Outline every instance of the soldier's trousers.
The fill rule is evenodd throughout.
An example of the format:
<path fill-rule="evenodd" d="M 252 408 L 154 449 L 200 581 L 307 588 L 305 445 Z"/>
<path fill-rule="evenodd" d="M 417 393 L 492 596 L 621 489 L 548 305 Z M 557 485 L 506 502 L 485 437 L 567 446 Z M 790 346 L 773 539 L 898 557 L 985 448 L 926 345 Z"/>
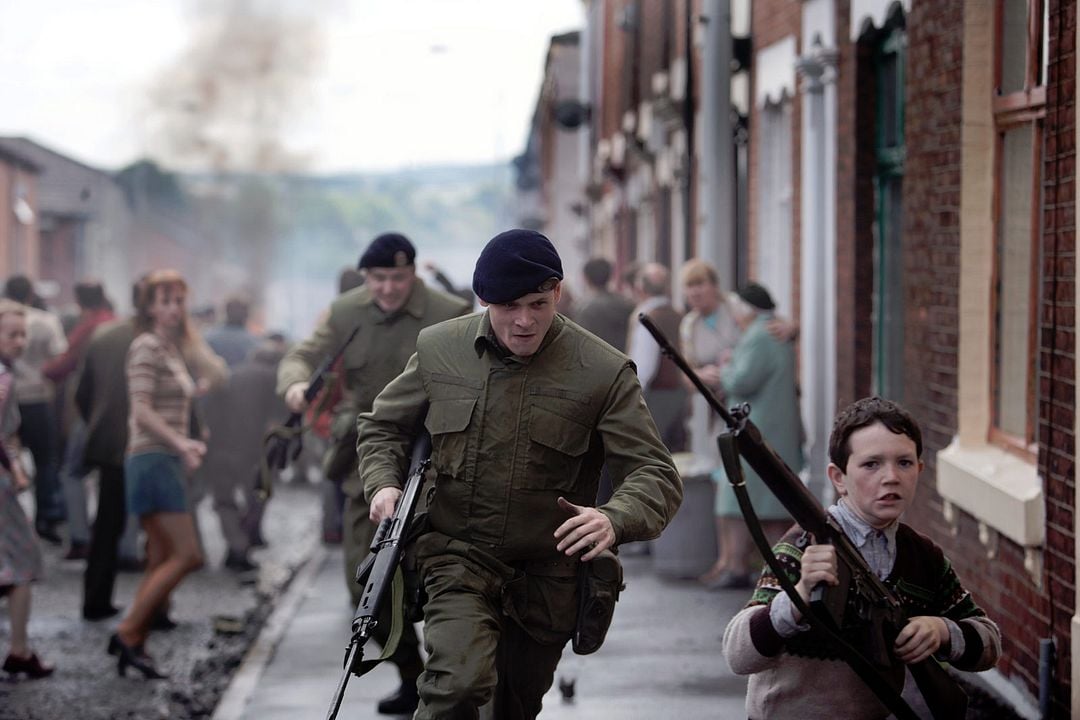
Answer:
<path fill-rule="evenodd" d="M 505 613 L 504 579 L 461 557 L 445 556 L 424 566 L 424 585 L 428 597 L 425 606 L 425 647 L 429 654 L 425 670 L 418 683 L 420 704 L 413 720 L 474 720 L 479 717 L 478 709 L 494 697 L 493 716 L 499 720 L 532 720 L 540 714 L 542 697 L 550 687 L 568 634 L 560 642 L 540 643 Z"/>
<path fill-rule="evenodd" d="M 355 570 L 367 555 L 377 526 L 369 520 L 369 506 L 361 499 L 347 496 L 343 520 L 344 528 L 344 567 L 346 583 L 354 607 L 359 603 L 363 588 L 355 582 Z M 410 623 L 405 623 L 397 649 L 389 659 L 398 669 L 402 682 L 414 682 L 425 668 L 419 652 L 419 641 L 414 626 Z M 374 640 L 384 646 L 391 626 L 391 608 L 389 601 L 383 605 L 383 611 L 373 633 Z"/>

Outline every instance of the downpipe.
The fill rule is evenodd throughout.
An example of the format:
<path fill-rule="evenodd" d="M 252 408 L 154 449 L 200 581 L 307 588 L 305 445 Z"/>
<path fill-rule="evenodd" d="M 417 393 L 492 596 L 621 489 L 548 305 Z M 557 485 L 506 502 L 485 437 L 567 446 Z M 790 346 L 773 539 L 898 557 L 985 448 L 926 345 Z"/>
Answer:
<path fill-rule="evenodd" d="M 1038 668 L 1039 680 L 1039 703 L 1040 719 L 1045 720 L 1050 720 L 1052 713 L 1052 699 L 1053 679 L 1056 650 L 1054 638 L 1045 638 L 1039 640 L 1039 664 Z"/>

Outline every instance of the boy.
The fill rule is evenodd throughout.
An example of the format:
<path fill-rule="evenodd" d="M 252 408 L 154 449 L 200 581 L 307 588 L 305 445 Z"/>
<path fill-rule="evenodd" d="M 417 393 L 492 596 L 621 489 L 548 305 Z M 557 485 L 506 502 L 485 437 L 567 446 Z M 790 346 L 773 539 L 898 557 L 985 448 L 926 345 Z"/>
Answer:
<path fill-rule="evenodd" d="M 993 667 L 1000 654 L 1000 632 L 961 584 L 941 549 L 929 539 L 898 520 L 914 498 L 919 473 L 923 469 L 921 432 L 915 420 L 902 407 L 876 396 L 855 402 L 838 414 L 830 437 L 828 474 L 839 498 L 828 511 L 880 579 L 901 598 L 909 622 L 895 640 L 890 677 L 898 690 L 904 683 L 904 664 L 916 663 L 932 655 L 962 670 L 977 671 Z M 725 630 L 723 641 L 724 654 L 735 674 L 750 674 L 746 705 L 749 718 L 835 718 L 840 707 L 845 718 L 883 719 L 890 713 L 851 668 L 805 622 L 770 571 L 765 570 L 748 605 L 733 618 Z M 819 583 L 838 584 L 836 552 L 832 545 L 818 545 L 797 525 L 775 546 L 774 552 L 793 580 L 801 597 L 808 602 L 812 588 Z"/>

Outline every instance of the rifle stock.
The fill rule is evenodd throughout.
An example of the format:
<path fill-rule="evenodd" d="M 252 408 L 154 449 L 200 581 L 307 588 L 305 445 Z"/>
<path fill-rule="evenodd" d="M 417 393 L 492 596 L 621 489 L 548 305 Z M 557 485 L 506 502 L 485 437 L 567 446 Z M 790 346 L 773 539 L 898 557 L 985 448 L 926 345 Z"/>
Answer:
<path fill-rule="evenodd" d="M 898 633 L 907 622 L 899 599 L 873 572 L 857 549 L 837 525 L 833 523 L 817 499 L 769 445 L 749 417 L 750 407 L 745 404 L 729 411 L 647 316 L 641 314 L 637 317 L 658 343 L 662 351 L 687 377 L 734 434 L 738 455 L 743 457 L 801 527 L 814 535 L 816 543 L 831 543 L 836 549 L 841 587 L 838 591 L 821 584 L 813 590 L 810 607 L 810 619 L 823 626 L 830 636 L 842 627 L 849 592 L 859 593 L 872 614 L 859 618 L 878 631 L 868 644 L 874 651 L 868 661 L 878 672 L 890 666 L 892 658 L 889 648 Z M 962 689 L 939 663 L 931 657 L 908 667 L 935 720 L 965 717 L 967 698 Z M 906 704 L 898 712 L 894 705 L 896 698 L 887 698 L 878 693 L 884 703 L 898 715 L 915 716 Z M 862 678 L 861 669 L 845 658 Z M 862 677 L 877 692 L 875 684 Z M 762 551 L 772 553 L 766 544 Z"/>

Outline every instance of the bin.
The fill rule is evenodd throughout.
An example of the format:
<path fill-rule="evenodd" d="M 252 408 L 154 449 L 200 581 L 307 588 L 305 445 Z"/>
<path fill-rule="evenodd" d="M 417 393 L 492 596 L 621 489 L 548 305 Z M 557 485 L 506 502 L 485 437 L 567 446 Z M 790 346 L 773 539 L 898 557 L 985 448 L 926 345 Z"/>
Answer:
<path fill-rule="evenodd" d="M 653 568 L 661 575 L 683 579 L 693 579 L 704 573 L 715 563 L 717 556 L 717 546 L 714 513 L 715 486 L 710 477 L 712 469 L 711 460 L 689 453 L 676 453 L 674 459 L 683 481 L 683 499 L 679 510 L 660 536 L 652 542 Z"/>

